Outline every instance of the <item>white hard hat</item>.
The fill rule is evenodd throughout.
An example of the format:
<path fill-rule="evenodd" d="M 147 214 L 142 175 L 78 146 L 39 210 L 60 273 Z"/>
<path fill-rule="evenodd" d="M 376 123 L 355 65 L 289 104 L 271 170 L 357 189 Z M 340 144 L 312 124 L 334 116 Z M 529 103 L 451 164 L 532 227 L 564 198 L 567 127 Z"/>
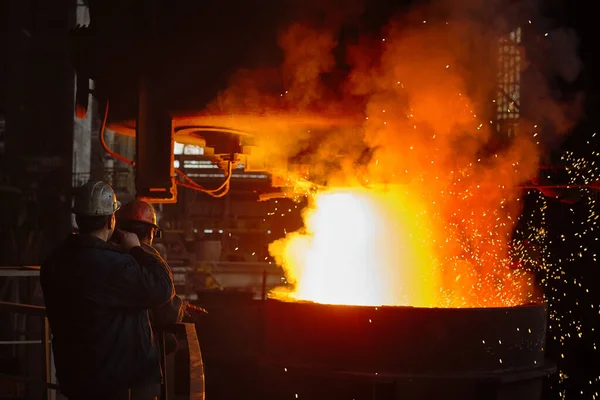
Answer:
<path fill-rule="evenodd" d="M 91 216 L 108 216 L 114 214 L 121 207 L 121 203 L 116 199 L 116 195 L 110 185 L 107 184 L 101 181 L 90 181 L 79 188 L 74 200 L 74 206 L 73 211 L 76 215 Z"/>

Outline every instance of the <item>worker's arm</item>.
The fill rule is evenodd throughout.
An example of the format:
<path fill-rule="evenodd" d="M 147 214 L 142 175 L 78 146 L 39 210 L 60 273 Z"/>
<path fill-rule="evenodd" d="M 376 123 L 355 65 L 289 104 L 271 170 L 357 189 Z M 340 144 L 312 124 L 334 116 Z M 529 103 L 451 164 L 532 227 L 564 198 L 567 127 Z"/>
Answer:
<path fill-rule="evenodd" d="M 157 328 L 160 329 L 170 324 L 182 322 L 185 314 L 185 305 L 183 300 L 179 296 L 175 295 L 171 300 L 151 312 L 152 325 Z"/>
<path fill-rule="evenodd" d="M 174 295 L 171 300 L 156 309 L 150 311 L 150 316 L 153 327 L 160 329 L 170 324 L 181 322 L 185 314 L 185 305 L 182 299 L 178 296 Z M 169 272 L 172 277 L 172 271 L 165 259 L 161 257 L 160 253 L 153 247 L 142 243 L 142 248 L 149 253 L 154 255 L 163 265 Z"/>
<path fill-rule="evenodd" d="M 95 297 L 91 300 L 107 306 L 146 309 L 155 309 L 170 301 L 175 293 L 172 276 L 167 266 L 162 262 L 139 246 L 130 248 L 128 255 L 122 254 L 122 261 L 113 267 L 109 278 L 100 289 L 94 291 L 89 295 Z"/>

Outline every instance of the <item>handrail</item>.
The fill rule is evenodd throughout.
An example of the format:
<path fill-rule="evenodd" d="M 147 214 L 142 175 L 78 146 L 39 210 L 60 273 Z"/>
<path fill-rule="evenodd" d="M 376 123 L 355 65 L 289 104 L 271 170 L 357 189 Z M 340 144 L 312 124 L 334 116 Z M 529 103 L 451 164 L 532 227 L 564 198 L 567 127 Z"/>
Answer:
<path fill-rule="evenodd" d="M 51 379 L 50 368 L 51 370 L 51 352 L 49 343 L 50 341 L 50 331 L 45 307 L 25 304 L 0 301 L 0 312 L 18 313 L 41 318 L 42 326 L 40 341 L 42 348 L 41 356 L 42 370 L 42 380 L 35 379 L 27 377 L 4 374 L 0 374 L 2 378 L 34 384 L 46 387 L 44 399 L 51 400 L 50 389 L 58 390 L 58 385 L 49 382 Z"/>
<path fill-rule="evenodd" d="M 19 313 L 27 315 L 37 316 L 44 317 L 46 316 L 46 311 L 45 307 L 25 304 L 8 302 L 0 301 L 0 311 Z"/>
<path fill-rule="evenodd" d="M 59 386 L 57 384 L 45 382 L 37 379 L 24 376 L 20 376 L 8 374 L 0 373 L 0 379 L 10 380 L 13 381 L 22 382 L 38 386 L 43 386 L 47 388 L 47 389 L 58 390 Z"/>
<path fill-rule="evenodd" d="M 175 393 L 194 400 L 204 400 L 204 376 L 202 358 L 194 324 L 186 323 L 177 323 L 165 327 L 163 331 L 185 336 L 187 345 L 186 351 L 181 351 L 175 354 L 180 368 L 176 371 L 174 385 Z M 43 345 L 42 355 L 43 373 L 44 380 L 22 376 L 0 373 L 0 379 L 4 379 L 22 382 L 33 385 L 44 386 L 47 390 L 45 398 L 50 399 L 49 390 L 59 390 L 59 385 L 50 382 L 50 332 L 45 307 L 0 301 L 0 312 L 18 313 L 41 318 L 43 319 L 40 343 Z M 162 400 L 167 400 L 166 388 L 167 383 L 165 374 L 164 386 L 161 396 Z M 166 371 L 166 360 L 163 354 L 161 362 L 164 371 Z"/>
<path fill-rule="evenodd" d="M 0 266 L 0 277 L 5 277 L 9 278 L 18 277 L 36 277 L 40 275 L 40 266 Z"/>

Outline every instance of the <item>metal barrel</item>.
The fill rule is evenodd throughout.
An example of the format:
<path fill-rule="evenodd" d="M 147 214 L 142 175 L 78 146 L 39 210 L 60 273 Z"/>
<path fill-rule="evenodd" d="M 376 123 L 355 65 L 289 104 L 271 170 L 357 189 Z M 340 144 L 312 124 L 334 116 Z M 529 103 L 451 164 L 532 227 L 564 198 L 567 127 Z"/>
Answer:
<path fill-rule="evenodd" d="M 541 398 L 542 384 L 544 377 L 555 371 L 555 366 L 544 358 L 547 313 L 544 304 L 534 304 L 515 307 L 475 309 L 340 306 L 300 302 L 285 302 L 269 299 L 266 305 L 265 331 L 266 335 L 263 365 L 265 390 L 294 398 L 329 399 L 345 398 L 394 399 L 492 399 L 529 400 Z"/>

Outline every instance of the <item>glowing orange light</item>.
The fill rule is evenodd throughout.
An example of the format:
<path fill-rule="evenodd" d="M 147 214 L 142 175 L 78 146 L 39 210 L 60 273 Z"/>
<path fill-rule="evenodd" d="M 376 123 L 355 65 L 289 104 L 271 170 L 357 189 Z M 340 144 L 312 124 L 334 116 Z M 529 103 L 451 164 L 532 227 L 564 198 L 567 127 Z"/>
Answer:
<path fill-rule="evenodd" d="M 333 304 L 384 305 L 405 304 L 428 306 L 434 303 L 438 286 L 436 270 L 436 262 L 433 258 L 424 227 L 428 222 L 424 212 L 399 190 L 389 189 L 381 192 L 355 188 L 335 190 L 318 194 L 314 199 L 313 206 L 305 212 L 306 232 L 297 232 L 271 245 L 270 250 L 282 263 L 287 272 L 288 279 L 296 284 L 295 298 Z M 390 214 L 394 216 L 394 222 L 389 221 Z"/>
<path fill-rule="evenodd" d="M 456 256 L 461 250 L 447 236 L 448 229 L 422 201 L 404 187 L 399 185 L 376 188 L 341 188 L 317 193 L 304 213 L 305 228 L 271 244 L 269 250 L 276 260 L 285 270 L 288 281 L 294 285 L 292 293 L 280 289 L 271 295 L 284 299 L 303 300 L 329 304 L 374 305 L 399 305 L 423 307 L 477 307 L 515 305 L 526 302 L 531 293 L 528 275 L 513 271 L 503 260 L 493 260 L 491 267 L 484 257 L 467 260 Z"/>

